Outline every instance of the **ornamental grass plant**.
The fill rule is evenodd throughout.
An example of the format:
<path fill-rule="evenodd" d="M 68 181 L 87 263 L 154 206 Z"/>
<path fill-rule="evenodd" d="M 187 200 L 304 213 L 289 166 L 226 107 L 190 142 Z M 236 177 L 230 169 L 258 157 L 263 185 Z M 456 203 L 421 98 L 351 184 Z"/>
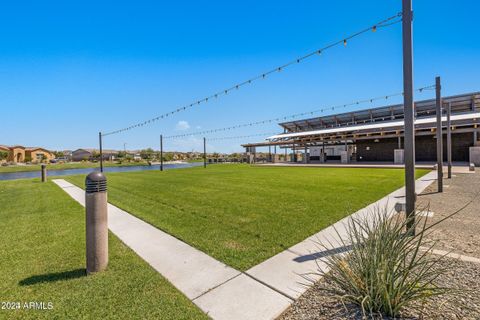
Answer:
<path fill-rule="evenodd" d="M 322 258 L 327 267 L 325 272 L 319 267 L 321 275 L 332 285 L 323 289 L 338 297 L 345 303 L 352 303 L 360 308 L 363 316 L 367 318 L 388 317 L 398 317 L 405 307 L 415 308 L 416 302 L 424 302 L 434 296 L 450 293 L 453 289 L 437 286 L 435 280 L 448 270 L 437 265 L 444 256 L 435 256 L 430 253 L 437 241 L 426 240 L 432 228 L 460 211 L 453 213 L 433 224 L 427 225 L 427 218 L 408 219 L 404 214 L 393 214 L 385 208 L 376 208 L 366 217 L 350 219 L 347 225 L 347 235 L 340 239 L 340 247 L 349 248 L 349 251 L 332 255 Z M 407 227 L 411 223 L 416 231 L 414 235 L 408 232 Z M 331 248 L 333 244 L 329 243 L 327 247 Z M 320 244 L 323 248 L 327 246 Z"/>

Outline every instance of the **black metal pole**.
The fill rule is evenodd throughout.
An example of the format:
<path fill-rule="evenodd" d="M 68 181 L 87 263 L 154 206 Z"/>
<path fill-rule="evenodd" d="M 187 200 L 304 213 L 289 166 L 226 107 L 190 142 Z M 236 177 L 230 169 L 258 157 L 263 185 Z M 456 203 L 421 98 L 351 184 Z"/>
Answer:
<path fill-rule="evenodd" d="M 438 192 L 443 192 L 443 147 L 442 120 L 442 110 L 441 87 L 441 82 L 440 77 L 436 77 L 435 81 L 436 87 L 436 116 L 437 126 L 436 131 L 437 145 L 436 143 L 437 149 L 437 186 Z"/>
<path fill-rule="evenodd" d="M 102 139 L 102 134 L 103 133 L 99 132 L 99 144 L 100 160 L 100 172 L 103 172 L 103 156 Z"/>
<path fill-rule="evenodd" d="M 207 161 L 206 156 L 206 139 L 204 136 L 203 140 L 204 148 L 204 156 L 203 154 L 204 162 L 204 168 L 206 168 Z"/>
<path fill-rule="evenodd" d="M 272 162 L 272 160 L 271 147 L 269 144 L 269 162 Z"/>
<path fill-rule="evenodd" d="M 403 51 L 403 76 L 404 98 L 404 127 L 405 135 L 404 139 L 405 171 L 406 214 L 408 219 L 407 226 L 407 233 L 414 236 L 416 198 L 415 189 L 415 138 L 414 115 L 413 80 L 413 50 L 412 27 L 413 23 L 412 4 L 412 0 L 402 0 L 402 29 Z"/>
<path fill-rule="evenodd" d="M 163 171 L 163 135 L 160 135 L 160 170 Z"/>
<path fill-rule="evenodd" d="M 447 105 L 447 152 L 448 172 L 448 177 L 450 180 L 452 173 L 452 151 L 451 130 L 451 105 L 450 101 Z"/>

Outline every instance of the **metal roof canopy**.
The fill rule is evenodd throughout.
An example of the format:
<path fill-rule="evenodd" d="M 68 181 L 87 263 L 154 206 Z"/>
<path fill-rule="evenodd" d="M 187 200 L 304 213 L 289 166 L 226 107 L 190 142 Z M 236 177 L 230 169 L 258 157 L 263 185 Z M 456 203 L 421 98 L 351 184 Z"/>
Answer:
<path fill-rule="evenodd" d="M 399 119 L 404 119 L 403 104 L 396 104 L 380 107 L 325 116 L 280 123 L 278 124 L 286 130 L 287 133 L 292 132 L 309 131 L 317 129 L 329 128 L 375 122 Z M 452 114 L 463 112 L 474 111 L 476 106 L 480 107 L 480 92 L 473 92 L 464 94 L 446 97 L 442 98 L 444 104 L 451 103 L 451 110 Z M 427 116 L 431 114 L 435 114 L 435 99 L 429 99 L 415 102 L 415 112 L 417 117 Z"/>
<path fill-rule="evenodd" d="M 285 128 L 294 126 L 297 130 L 268 137 L 265 142 L 242 144 L 243 147 L 279 146 L 288 148 L 294 146 L 318 145 L 318 143 L 337 143 L 341 142 L 367 139 L 386 138 L 402 135 L 404 125 L 403 116 L 403 104 L 389 106 L 315 118 L 283 123 L 279 124 Z M 456 132 L 480 131 L 477 128 L 480 123 L 480 102 L 480 92 L 470 93 L 442 98 L 444 104 L 451 103 L 452 111 L 452 125 L 460 128 Z M 416 118 L 415 125 L 418 135 L 434 134 L 435 122 L 435 98 L 415 103 Z M 307 124 L 308 130 L 298 130 L 299 128 L 307 128 L 301 124 Z M 446 121 L 446 117 L 442 117 L 442 121 Z M 335 123 L 327 123 L 333 119 Z M 316 122 L 317 127 L 313 126 Z"/>

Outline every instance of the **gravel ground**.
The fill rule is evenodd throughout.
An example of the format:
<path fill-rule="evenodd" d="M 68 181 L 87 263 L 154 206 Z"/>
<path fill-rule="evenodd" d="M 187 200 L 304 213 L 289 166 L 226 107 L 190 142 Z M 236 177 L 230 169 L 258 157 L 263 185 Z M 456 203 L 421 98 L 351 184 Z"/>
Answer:
<path fill-rule="evenodd" d="M 431 238 L 439 241 L 436 248 L 464 255 L 480 258 L 480 195 L 480 169 L 473 174 L 456 174 L 450 179 L 444 179 L 444 193 L 437 193 L 437 184 L 435 183 L 429 186 L 423 193 L 418 196 L 418 204 L 419 208 L 429 206 L 429 210 L 434 211 L 434 216 L 429 219 L 429 225 L 433 223 L 463 207 L 463 206 L 474 198 L 476 199 L 466 208 L 456 215 L 435 227 Z"/>
<path fill-rule="evenodd" d="M 444 193 L 436 193 L 437 184 L 435 183 L 428 187 L 418 198 L 419 208 L 428 207 L 435 214 L 429 219 L 429 224 L 434 223 L 442 218 L 459 209 L 473 199 L 473 203 L 459 213 L 448 220 L 434 227 L 430 238 L 438 241 L 436 248 L 464 255 L 480 258 L 480 196 L 480 171 L 473 174 L 456 174 L 451 179 L 444 179 Z M 437 281 L 437 285 L 458 289 L 455 293 L 443 296 L 435 297 L 428 301 L 415 303 L 402 313 L 402 319 L 480 319 L 480 264 L 461 261 L 445 257 L 438 267 L 448 267 L 451 271 L 441 276 Z M 295 302 L 279 319 L 285 320 L 304 319 L 362 319 L 361 309 L 353 305 L 345 305 L 337 298 L 327 293 L 321 289 L 333 285 L 321 279 Z M 378 319 L 383 319 L 379 315 Z"/>

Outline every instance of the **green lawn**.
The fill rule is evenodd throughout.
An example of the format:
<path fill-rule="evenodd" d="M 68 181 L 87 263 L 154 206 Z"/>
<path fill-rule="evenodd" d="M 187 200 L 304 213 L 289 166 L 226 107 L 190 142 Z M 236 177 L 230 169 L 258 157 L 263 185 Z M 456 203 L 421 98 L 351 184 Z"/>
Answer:
<path fill-rule="evenodd" d="M 69 163 L 47 164 L 47 170 L 62 170 L 69 169 L 90 168 L 94 168 L 99 167 L 99 163 L 87 162 L 71 162 Z M 42 165 L 38 164 L 39 165 L 22 165 L 4 166 L 0 166 L 0 173 L 17 172 L 40 171 Z M 104 161 L 104 166 L 106 167 L 129 166 L 148 165 L 146 162 L 125 162 L 120 164 L 115 162 Z"/>
<path fill-rule="evenodd" d="M 108 173 L 108 181 L 110 202 L 226 263 L 240 270 L 245 270 L 280 252 L 355 211 L 379 199 L 403 185 L 405 171 L 398 169 L 309 168 L 275 167 L 253 167 L 245 165 L 213 165 L 205 169 L 201 167 L 175 170 L 122 173 Z M 83 187 L 85 176 L 74 176 L 67 179 Z M 419 176 L 429 171 L 418 171 Z"/>
<path fill-rule="evenodd" d="M 0 302 L 41 302 L 53 304 L 53 310 L 8 310 L 0 309 L 0 319 L 188 319 L 205 319 L 208 318 L 166 280 L 111 233 L 109 240 L 110 262 L 107 271 L 91 276 L 85 276 L 85 234 L 84 209 L 59 188 L 51 182 L 44 184 L 30 180 L 0 182 Z"/>

